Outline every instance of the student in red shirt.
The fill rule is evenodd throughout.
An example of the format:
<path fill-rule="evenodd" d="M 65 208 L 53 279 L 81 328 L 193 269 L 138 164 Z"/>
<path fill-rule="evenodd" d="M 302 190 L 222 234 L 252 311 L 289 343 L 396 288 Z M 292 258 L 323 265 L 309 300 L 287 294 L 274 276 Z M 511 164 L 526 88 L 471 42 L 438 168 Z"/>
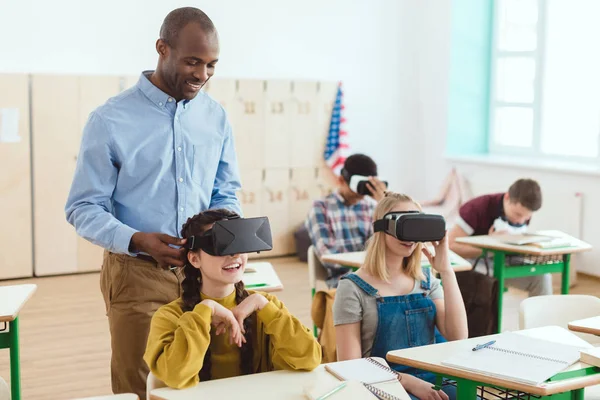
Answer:
<path fill-rule="evenodd" d="M 449 233 L 450 249 L 465 258 L 474 259 L 482 255 L 482 251 L 474 247 L 456 242 L 456 238 L 474 235 L 515 234 L 526 232 L 533 213 L 541 208 L 542 202 L 542 196 L 539 184 L 531 179 L 519 179 L 510 186 L 508 192 L 485 195 L 473 199 L 461 206 L 456 224 Z M 526 291 L 532 296 L 552 294 L 552 281 L 550 273 L 537 276 L 509 279 L 505 281 L 507 285 L 513 286 Z"/>

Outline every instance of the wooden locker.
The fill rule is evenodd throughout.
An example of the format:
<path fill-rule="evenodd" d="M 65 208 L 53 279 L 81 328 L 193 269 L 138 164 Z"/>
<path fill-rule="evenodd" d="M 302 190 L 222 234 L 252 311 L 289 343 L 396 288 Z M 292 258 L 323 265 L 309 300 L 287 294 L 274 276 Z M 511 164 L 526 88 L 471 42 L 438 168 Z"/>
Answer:
<path fill-rule="evenodd" d="M 14 278 L 29 277 L 33 276 L 31 213 L 31 183 L 30 150 L 29 103 L 29 76 L 25 74 L 19 75 L 0 74 L 0 171 L 0 218 L 2 225 L 0 232 L 0 280 Z"/>
<path fill-rule="evenodd" d="M 77 272 L 77 238 L 74 228 L 66 222 L 64 208 L 74 173 L 80 141 L 79 122 L 79 78 L 75 76 L 54 76 L 32 75 L 32 128 L 34 220 L 34 271 L 37 276 Z"/>
<path fill-rule="evenodd" d="M 79 83 L 79 131 L 80 142 L 84 127 L 91 112 L 110 98 L 118 94 L 120 90 L 120 77 L 82 76 Z M 79 236 L 77 238 L 77 270 L 81 272 L 88 271 L 100 271 L 103 258 L 103 248 L 95 245 Z"/>
<path fill-rule="evenodd" d="M 318 196 L 323 197 L 328 195 L 332 193 L 337 188 L 337 184 L 336 180 L 340 178 L 334 175 L 332 171 L 327 167 L 322 167 L 317 169 L 317 174 L 316 185 Z"/>
<path fill-rule="evenodd" d="M 265 168 L 290 168 L 290 163 L 289 150 L 291 147 L 291 137 L 290 130 L 291 126 L 290 113 L 292 102 L 291 81 L 272 80 L 266 82 L 266 96 L 264 154 L 264 160 Z"/>
<path fill-rule="evenodd" d="M 240 169 L 249 168 L 256 169 L 260 169 L 264 167 L 265 113 L 265 102 L 264 81 L 258 80 L 240 80 L 238 83 L 238 89 L 234 105 L 234 117 L 232 124 L 237 156 Z"/>
<path fill-rule="evenodd" d="M 319 159 L 317 156 L 318 152 L 318 133 L 316 105 L 317 105 L 317 82 L 294 82 L 293 87 L 293 104 L 291 108 L 291 140 L 290 155 L 292 168 L 313 167 L 318 165 Z"/>
<path fill-rule="evenodd" d="M 242 189 L 236 193 L 241 205 L 244 217 L 257 217 L 262 216 L 261 211 L 261 203 L 263 189 L 262 185 L 263 177 L 263 170 L 250 170 L 246 169 L 241 171 L 241 179 Z"/>
<path fill-rule="evenodd" d="M 326 167 L 325 161 L 323 155 L 329 131 L 333 107 L 335 103 L 338 85 L 336 82 L 320 82 L 318 88 L 317 127 L 317 141 L 316 152 L 317 162 L 316 166 L 321 167 Z"/>
<path fill-rule="evenodd" d="M 290 228 L 293 232 L 302 224 L 303 224 L 314 201 L 321 197 L 321 192 L 315 183 L 317 170 L 314 168 L 297 168 L 291 170 L 291 177 L 289 191 L 290 200 L 289 201 L 290 206 L 289 211 L 289 222 Z"/>
<path fill-rule="evenodd" d="M 263 186 L 262 209 L 262 213 L 268 217 L 270 222 L 273 241 L 273 250 L 269 252 L 265 252 L 264 255 L 273 256 L 291 254 L 293 250 L 293 237 L 289 222 L 289 201 L 288 197 L 289 179 L 289 169 L 270 169 L 265 171 L 265 177 Z"/>
<path fill-rule="evenodd" d="M 220 103 L 228 113 L 230 122 L 234 119 L 232 114 L 234 111 L 233 106 L 236 95 L 237 81 L 232 79 L 213 79 L 211 78 L 205 85 L 203 89 L 212 98 Z"/>

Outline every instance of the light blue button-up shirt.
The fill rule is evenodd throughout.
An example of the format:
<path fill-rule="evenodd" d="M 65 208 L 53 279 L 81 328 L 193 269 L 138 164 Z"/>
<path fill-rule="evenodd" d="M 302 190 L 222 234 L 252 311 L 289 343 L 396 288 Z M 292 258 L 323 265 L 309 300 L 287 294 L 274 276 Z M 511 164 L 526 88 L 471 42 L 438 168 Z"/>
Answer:
<path fill-rule="evenodd" d="M 227 208 L 242 214 L 236 192 L 240 187 L 239 174 L 231 127 L 223 107 L 202 91 L 191 101 L 183 100 L 178 102 L 151 84 L 148 70 L 141 75 L 137 85 L 112 98 L 91 113 L 84 130 L 74 178 L 65 209 L 68 222 L 73 225 L 80 236 L 112 252 L 130 254 L 128 249 L 132 235 L 137 231 L 165 233 L 179 238 L 181 228 L 188 218 L 208 208 Z"/>

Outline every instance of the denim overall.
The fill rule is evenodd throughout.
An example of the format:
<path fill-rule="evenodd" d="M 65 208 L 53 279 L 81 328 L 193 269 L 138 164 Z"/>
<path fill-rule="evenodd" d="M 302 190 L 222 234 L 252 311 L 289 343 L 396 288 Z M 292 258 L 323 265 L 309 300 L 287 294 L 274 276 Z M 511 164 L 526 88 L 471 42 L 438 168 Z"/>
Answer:
<path fill-rule="evenodd" d="M 421 282 L 421 287 L 425 292 L 405 295 L 381 297 L 376 289 L 354 273 L 346 275 L 340 279 L 349 279 L 368 295 L 376 298 L 378 314 L 378 324 L 370 356 L 385 358 L 388 351 L 438 343 L 446 341 L 435 326 L 436 308 L 434 302 L 428 297 L 431 285 L 431 271 L 429 267 L 423 267 L 423 273 L 426 279 Z M 419 378 L 434 384 L 436 379 L 433 373 L 398 364 L 390 363 L 390 367 L 399 372 L 413 375 Z M 444 386 L 443 390 L 448 394 L 451 400 L 455 398 L 455 386 Z M 411 399 L 418 399 L 411 395 Z"/>

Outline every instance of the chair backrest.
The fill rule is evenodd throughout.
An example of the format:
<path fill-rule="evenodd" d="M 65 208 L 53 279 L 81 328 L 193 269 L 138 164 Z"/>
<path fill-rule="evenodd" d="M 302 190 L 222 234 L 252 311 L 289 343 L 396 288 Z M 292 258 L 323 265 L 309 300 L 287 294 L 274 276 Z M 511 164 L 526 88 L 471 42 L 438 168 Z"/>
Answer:
<path fill-rule="evenodd" d="M 600 316 L 600 298 L 589 295 L 549 295 L 545 296 L 537 296 L 528 298 L 521 302 L 519 313 L 519 329 L 526 329 L 552 325 L 560 326 L 566 329 L 569 322 L 577 320 L 596 316 Z M 593 335 L 575 332 L 572 332 L 583 339 L 591 343 L 600 343 L 600 338 Z"/>
<path fill-rule="evenodd" d="M 10 400 L 11 396 L 9 388 L 5 380 L 1 377 L 0 378 L 0 400 Z"/>
<path fill-rule="evenodd" d="M 315 252 L 313 244 L 308 249 L 307 256 L 308 266 L 309 284 L 311 289 L 316 289 L 316 283 L 317 279 L 324 280 L 327 278 L 326 271 Z"/>
<path fill-rule="evenodd" d="M 147 400 L 151 400 L 150 395 L 151 390 L 153 390 L 159 388 L 167 387 L 167 385 L 163 382 L 154 376 L 152 372 L 149 372 L 147 379 L 146 392 Z"/>

